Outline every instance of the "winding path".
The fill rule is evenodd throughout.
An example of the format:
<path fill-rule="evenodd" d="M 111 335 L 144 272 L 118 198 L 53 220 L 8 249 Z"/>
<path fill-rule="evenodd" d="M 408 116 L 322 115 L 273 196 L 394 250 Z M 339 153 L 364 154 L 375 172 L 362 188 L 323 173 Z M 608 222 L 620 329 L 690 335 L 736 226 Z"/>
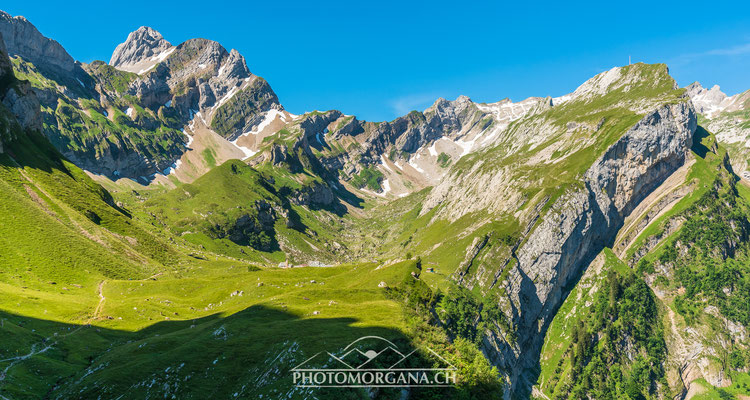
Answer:
<path fill-rule="evenodd" d="M 106 299 L 103 293 L 103 286 L 106 282 L 106 280 L 102 280 L 98 285 L 97 289 L 98 293 L 99 301 L 97 305 L 91 318 L 90 317 L 86 324 L 90 324 L 92 321 L 100 318 L 104 303 Z"/>
<path fill-rule="evenodd" d="M 29 353 L 23 355 L 0 360 L 0 363 L 10 362 L 0 373 L 0 382 L 4 381 L 7 375 L 7 373 L 13 366 L 34 356 L 45 352 L 51 349 L 57 344 L 57 340 L 71 335 L 77 332 L 87 326 L 94 320 L 100 318 L 104 303 L 106 299 L 103 293 L 103 285 L 107 282 L 104 280 L 98 284 L 97 290 L 98 290 L 99 301 L 92 316 L 87 320 L 86 324 L 82 325 L 75 329 L 63 335 L 55 335 L 45 338 L 39 343 L 33 344 Z M 0 396 L 0 400 L 6 399 L 0 395 Z"/>

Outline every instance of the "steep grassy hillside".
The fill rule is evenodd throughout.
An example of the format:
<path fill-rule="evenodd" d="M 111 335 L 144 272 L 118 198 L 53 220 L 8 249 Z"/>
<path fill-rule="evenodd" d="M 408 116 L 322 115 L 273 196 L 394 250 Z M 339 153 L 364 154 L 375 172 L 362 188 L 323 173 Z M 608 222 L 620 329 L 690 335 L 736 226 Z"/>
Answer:
<path fill-rule="evenodd" d="M 306 170 L 296 173 L 285 167 L 264 164 L 253 167 L 234 159 L 218 166 L 191 184 L 180 185 L 171 191 L 162 189 L 117 193 L 117 198 L 133 209 L 138 218 L 208 250 L 237 258 L 267 263 L 289 262 L 295 264 L 315 262 L 328 263 L 345 260 L 345 238 L 340 238 L 344 227 L 338 222 L 347 210 L 330 187 L 319 177 Z M 337 189 L 338 193 L 344 195 L 344 190 Z"/>

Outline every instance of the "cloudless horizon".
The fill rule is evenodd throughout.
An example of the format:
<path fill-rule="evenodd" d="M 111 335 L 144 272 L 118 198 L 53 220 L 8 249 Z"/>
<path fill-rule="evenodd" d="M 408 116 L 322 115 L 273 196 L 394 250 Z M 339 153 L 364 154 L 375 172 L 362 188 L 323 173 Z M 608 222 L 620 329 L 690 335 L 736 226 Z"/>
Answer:
<path fill-rule="evenodd" d="M 354 2 L 338 1 L 296 2 L 199 2 L 190 0 L 178 3 L 134 1 L 115 3 L 87 1 L 72 3 L 31 0 L 0 6 L 3 11 L 28 18 L 44 35 L 58 41 L 78 61 L 108 60 L 117 44 L 124 42 L 130 32 L 144 25 L 156 29 L 173 45 L 198 37 L 216 40 L 229 50 L 235 47 L 246 59 L 250 71 L 267 79 L 286 109 L 293 113 L 334 108 L 370 121 L 390 120 L 413 109 L 423 110 L 440 97 L 453 99 L 463 94 L 478 102 L 495 102 L 507 97 L 516 102 L 532 96 L 558 96 L 569 93 L 591 76 L 608 69 L 627 64 L 629 55 L 633 62 L 666 63 L 680 87 L 699 80 L 706 88 L 718 84 L 729 96 L 750 89 L 750 6 L 743 3 L 667 2 L 640 1 L 623 3 L 537 2 L 531 4 L 488 2 L 406 1 Z"/>

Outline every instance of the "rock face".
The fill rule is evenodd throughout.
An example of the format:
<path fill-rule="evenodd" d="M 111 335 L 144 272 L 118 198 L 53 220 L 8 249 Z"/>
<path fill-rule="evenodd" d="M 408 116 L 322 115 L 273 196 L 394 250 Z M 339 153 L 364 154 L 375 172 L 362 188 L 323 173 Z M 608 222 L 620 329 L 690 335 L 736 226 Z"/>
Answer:
<path fill-rule="evenodd" d="M 111 57 L 109 64 L 119 69 L 131 72 L 140 73 L 152 68 L 158 62 L 163 61 L 163 57 L 173 46 L 163 38 L 160 33 L 149 27 L 144 26 L 133 32 L 130 33 L 126 41 L 118 45 Z"/>
<path fill-rule="evenodd" d="M 669 76 L 666 66 L 640 64 L 611 70 L 592 78 L 567 97 L 540 101 L 520 119 L 494 135 L 490 146 L 465 155 L 425 198 L 420 211 L 421 216 L 432 215 L 431 220 L 470 221 L 475 227 L 486 226 L 498 235 L 490 237 L 480 228 L 465 237 L 474 239 L 466 243 L 466 257 L 453 278 L 468 288 L 481 291 L 485 296 L 498 298 L 498 304 L 510 321 L 516 340 L 509 340 L 498 332 L 485 333 L 483 350 L 491 361 L 510 374 L 511 390 L 522 396 L 528 395 L 548 324 L 583 270 L 604 247 L 611 246 L 625 219 L 645 197 L 684 164 L 692 143 L 697 121 L 693 105 Z M 497 220 L 492 218 L 510 219 L 507 228 L 490 228 Z M 493 245 L 481 246 L 486 239 Z"/>
<path fill-rule="evenodd" d="M 309 186 L 306 186 L 301 189 L 294 191 L 291 196 L 291 201 L 295 204 L 316 207 L 326 207 L 334 204 L 336 198 L 330 187 L 323 184 L 315 183 Z"/>
<path fill-rule="evenodd" d="M 15 79 L 14 75 L 12 65 L 8 55 L 7 49 L 4 42 L 2 33 L 0 35 L 0 82 L 7 84 Z"/>
<path fill-rule="evenodd" d="M 24 81 L 19 81 L 15 78 L 10 60 L 1 35 L 0 36 L 0 100 L 5 107 L 11 112 L 23 129 L 35 131 L 41 131 L 42 125 L 39 100 L 33 92 L 29 83 Z M 13 140 L 10 130 L 7 132 L 0 132 L 0 152 L 2 152 L 2 142 L 4 136 L 6 140 Z"/>
<path fill-rule="evenodd" d="M 129 84 L 127 93 L 140 99 L 147 108 L 157 109 L 167 103 L 180 114 L 182 120 L 186 122 L 199 112 L 205 123 L 222 136 L 233 139 L 260 123 L 270 109 L 283 110 L 275 94 L 266 81 L 250 73 L 244 58 L 234 49 L 229 52 L 217 42 L 204 39 L 191 39 L 175 47 L 166 42 L 159 33 L 150 28 L 143 27 L 129 35 L 128 40 L 117 47 L 110 63 L 115 67 L 139 73 L 142 77 Z"/>
<path fill-rule="evenodd" d="M 0 10 L 0 33 L 4 38 L 9 56 L 22 55 L 28 60 L 41 67 L 46 67 L 70 73 L 75 69 L 75 62 L 72 58 L 59 43 L 54 40 L 45 37 L 25 18 L 21 16 L 13 17 Z"/>
<path fill-rule="evenodd" d="M 269 237 L 274 237 L 274 223 L 277 218 L 276 212 L 270 203 L 260 200 L 255 202 L 254 211 L 253 215 L 247 214 L 240 216 L 226 234 L 229 239 L 237 243 L 245 243 L 255 248 L 268 252 L 271 248 L 271 243 L 269 242 L 258 240 L 258 236 L 262 233 Z"/>
<path fill-rule="evenodd" d="M 583 188 L 568 192 L 557 200 L 517 254 L 518 263 L 511 272 L 505 288 L 510 295 L 508 304 L 518 328 L 519 337 L 523 338 L 519 348 L 527 349 L 515 362 L 508 365 L 516 374 L 515 385 L 522 384 L 518 378 L 525 368 L 533 368 L 548 323 L 561 303 L 565 289 L 598 252 L 611 243 L 629 212 L 658 185 L 685 162 L 696 127 L 696 116 L 691 104 L 684 102 L 672 105 L 665 105 L 647 115 L 610 147 L 585 173 Z"/>
<path fill-rule="evenodd" d="M 25 82 L 18 82 L 3 95 L 2 100 L 3 105 L 9 109 L 16 118 L 18 122 L 24 129 L 38 132 L 42 130 L 42 121 L 40 113 L 40 104 L 29 83 Z"/>

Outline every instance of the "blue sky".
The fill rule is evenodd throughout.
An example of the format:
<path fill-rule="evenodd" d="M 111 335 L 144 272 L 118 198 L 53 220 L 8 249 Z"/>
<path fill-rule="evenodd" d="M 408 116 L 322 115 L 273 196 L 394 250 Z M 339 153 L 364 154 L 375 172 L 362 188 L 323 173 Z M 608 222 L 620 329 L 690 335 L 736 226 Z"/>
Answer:
<path fill-rule="evenodd" d="M 26 16 L 42 33 L 60 42 L 73 57 L 86 63 L 99 58 L 108 61 L 115 46 L 141 25 L 152 26 L 174 45 L 195 36 L 217 40 L 228 49 L 236 48 L 244 55 L 251 71 L 267 79 L 285 107 L 293 113 L 315 110 L 336 109 L 369 120 L 388 120 L 414 109 L 423 110 L 438 97 L 452 99 L 463 93 L 480 102 L 494 102 L 509 96 L 515 102 L 530 96 L 557 96 L 573 91 L 579 84 L 595 74 L 628 61 L 665 62 L 681 86 L 697 80 L 708 86 L 718 84 L 730 95 L 750 88 L 750 6 L 741 2 L 637 1 L 597 3 L 577 2 L 391 1 L 253 1 L 233 2 L 211 1 L 82 1 L 72 2 L 23 0 L 0 6 L 7 13 Z"/>

